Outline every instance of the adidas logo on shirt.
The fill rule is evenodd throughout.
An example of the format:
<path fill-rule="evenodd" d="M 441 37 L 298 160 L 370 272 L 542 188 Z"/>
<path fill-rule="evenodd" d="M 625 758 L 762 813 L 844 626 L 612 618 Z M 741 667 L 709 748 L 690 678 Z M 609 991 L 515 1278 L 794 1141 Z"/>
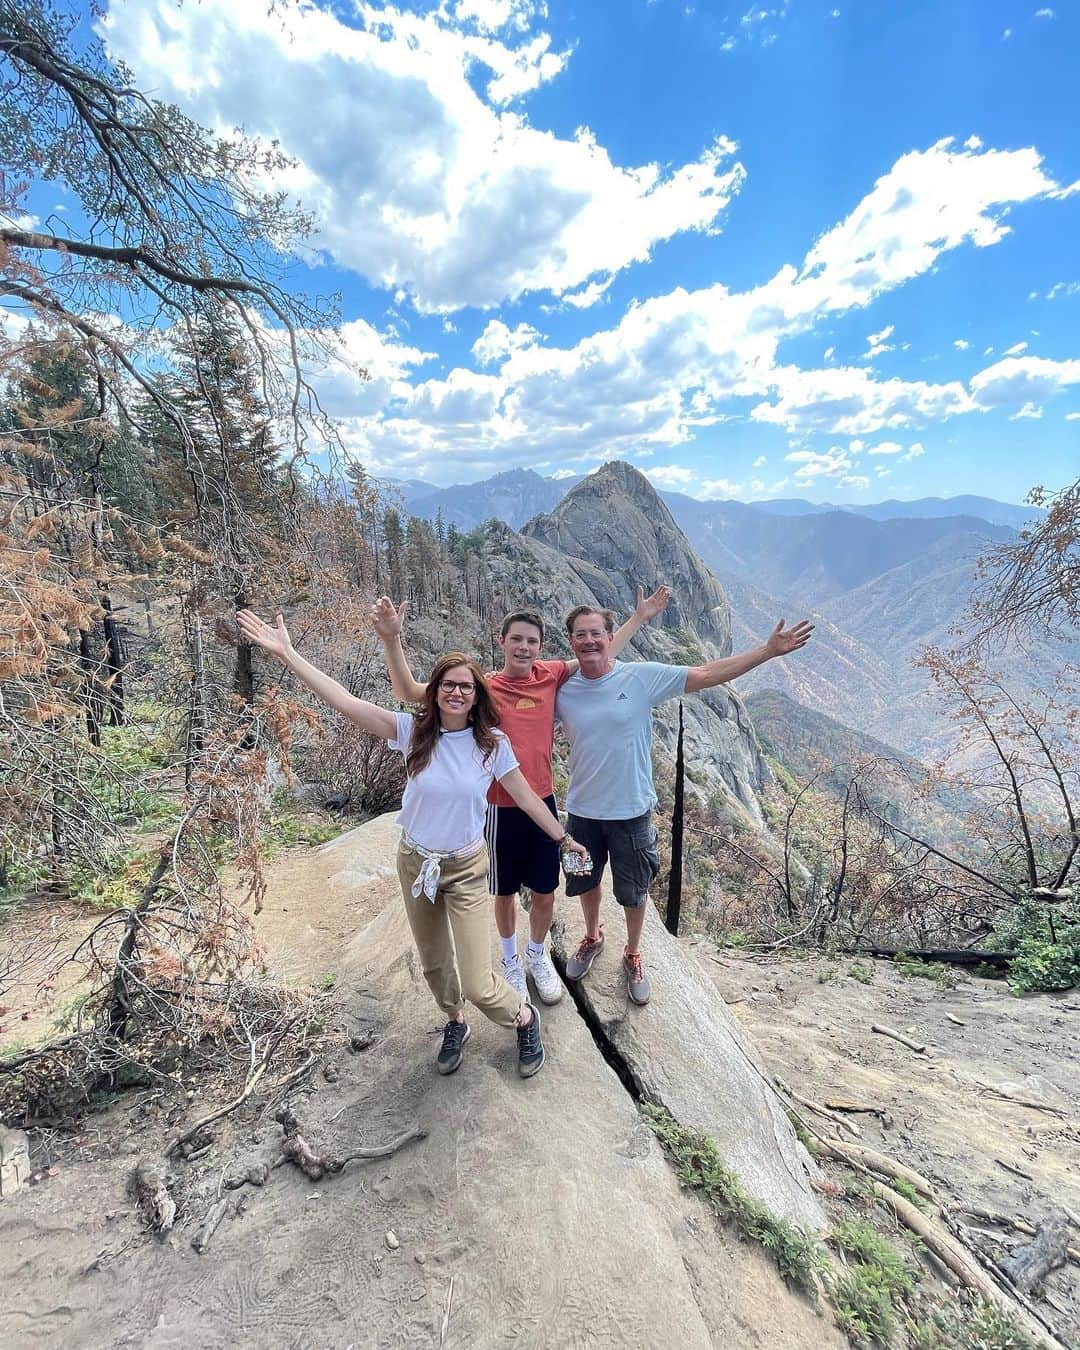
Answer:
<path fill-rule="evenodd" d="M 625 692 L 620 692 L 618 696 L 616 701 L 627 701 L 627 696 Z"/>

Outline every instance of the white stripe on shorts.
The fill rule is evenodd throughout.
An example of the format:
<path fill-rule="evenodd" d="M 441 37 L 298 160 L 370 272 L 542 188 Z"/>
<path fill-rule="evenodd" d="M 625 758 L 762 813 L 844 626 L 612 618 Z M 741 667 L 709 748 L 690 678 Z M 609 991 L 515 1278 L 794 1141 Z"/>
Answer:
<path fill-rule="evenodd" d="M 491 895 L 497 894 L 495 887 L 497 883 L 496 870 L 496 851 L 498 808 L 494 803 L 488 803 L 486 811 L 485 829 L 484 836 L 489 850 L 488 889 Z"/>

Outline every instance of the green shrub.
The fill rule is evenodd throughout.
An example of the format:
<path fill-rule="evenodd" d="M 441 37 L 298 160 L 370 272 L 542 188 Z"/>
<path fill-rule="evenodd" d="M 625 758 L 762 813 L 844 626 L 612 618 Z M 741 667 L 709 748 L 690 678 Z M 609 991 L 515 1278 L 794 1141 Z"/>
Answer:
<path fill-rule="evenodd" d="M 850 1338 L 862 1343 L 886 1345 L 894 1335 L 897 1325 L 892 1295 L 876 1267 L 856 1266 L 837 1280 L 832 1293 L 833 1302 L 840 1325 Z"/>
<path fill-rule="evenodd" d="M 962 1292 L 952 1304 L 931 1309 L 926 1317 L 917 1323 L 910 1321 L 908 1326 L 914 1350 L 1036 1350 L 1034 1344 L 1009 1317 L 995 1306 L 973 1295 Z"/>
<path fill-rule="evenodd" d="M 904 953 L 899 953 L 894 960 L 894 967 L 903 978 L 920 978 L 930 980 L 943 989 L 953 989 L 959 984 L 959 976 L 955 969 L 943 963 L 924 960 Z"/>
<path fill-rule="evenodd" d="M 917 1208 L 921 1209 L 925 1206 L 923 1200 L 911 1182 L 902 1177 L 896 1177 L 889 1181 L 890 1188 Z"/>
<path fill-rule="evenodd" d="M 743 1236 L 762 1245 L 772 1256 L 784 1279 L 803 1289 L 813 1290 L 817 1277 L 828 1268 L 828 1256 L 821 1244 L 786 1221 L 773 1215 L 762 1203 L 746 1193 L 734 1172 L 724 1163 L 714 1143 L 707 1135 L 681 1126 L 664 1108 L 645 1102 L 641 1108 L 644 1117 L 674 1164 L 679 1181 L 689 1188 L 699 1191 L 718 1214 L 733 1221 Z"/>
<path fill-rule="evenodd" d="M 273 857 L 278 848 L 302 845 L 313 847 L 334 839 L 343 831 L 344 825 L 334 822 L 314 822 L 294 814 L 271 815 L 264 836 L 264 856 Z"/>
<path fill-rule="evenodd" d="M 874 970 L 873 966 L 857 961 L 853 961 L 848 969 L 848 975 L 864 985 L 869 984 L 874 981 Z"/>
<path fill-rule="evenodd" d="M 1066 990 L 1080 985 L 1080 900 L 1074 899 L 1062 905 L 1051 905 L 1033 900 L 1019 903 L 995 932 L 995 945 L 1012 954 L 1008 983 L 1014 993 Z"/>
<path fill-rule="evenodd" d="M 850 1258 L 861 1265 L 872 1267 L 877 1271 L 879 1282 L 895 1298 L 909 1294 L 914 1286 L 914 1280 L 904 1261 L 902 1254 L 870 1224 L 862 1220 L 852 1219 L 840 1224 L 832 1234 L 832 1242 Z"/>

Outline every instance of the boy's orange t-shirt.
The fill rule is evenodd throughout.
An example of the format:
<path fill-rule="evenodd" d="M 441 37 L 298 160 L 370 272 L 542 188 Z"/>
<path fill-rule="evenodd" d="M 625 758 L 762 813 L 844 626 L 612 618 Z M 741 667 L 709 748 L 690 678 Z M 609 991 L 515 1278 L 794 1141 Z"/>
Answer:
<path fill-rule="evenodd" d="M 568 663 L 561 660 L 536 660 L 528 679 L 514 679 L 499 673 L 487 676 L 487 682 L 500 717 L 500 729 L 508 735 L 523 774 L 530 787 L 542 798 L 552 794 L 553 788 L 551 756 L 554 731 L 556 692 L 569 677 Z M 513 799 L 496 781 L 489 790 L 488 802 L 500 806 L 516 806 Z"/>

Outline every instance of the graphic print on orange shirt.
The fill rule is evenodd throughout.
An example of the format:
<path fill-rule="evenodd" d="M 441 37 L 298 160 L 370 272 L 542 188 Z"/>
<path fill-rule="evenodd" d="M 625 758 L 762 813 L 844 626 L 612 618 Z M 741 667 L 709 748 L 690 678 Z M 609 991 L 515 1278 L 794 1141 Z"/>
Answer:
<path fill-rule="evenodd" d="M 500 717 L 500 729 L 509 737 L 525 779 L 539 796 L 546 797 L 553 792 L 551 757 L 554 728 L 556 692 L 570 675 L 567 662 L 559 660 L 547 661 L 537 660 L 527 679 L 513 679 L 498 673 L 487 677 L 487 682 Z M 493 783 L 487 801 L 502 806 L 515 806 L 514 799 L 497 783 Z"/>

